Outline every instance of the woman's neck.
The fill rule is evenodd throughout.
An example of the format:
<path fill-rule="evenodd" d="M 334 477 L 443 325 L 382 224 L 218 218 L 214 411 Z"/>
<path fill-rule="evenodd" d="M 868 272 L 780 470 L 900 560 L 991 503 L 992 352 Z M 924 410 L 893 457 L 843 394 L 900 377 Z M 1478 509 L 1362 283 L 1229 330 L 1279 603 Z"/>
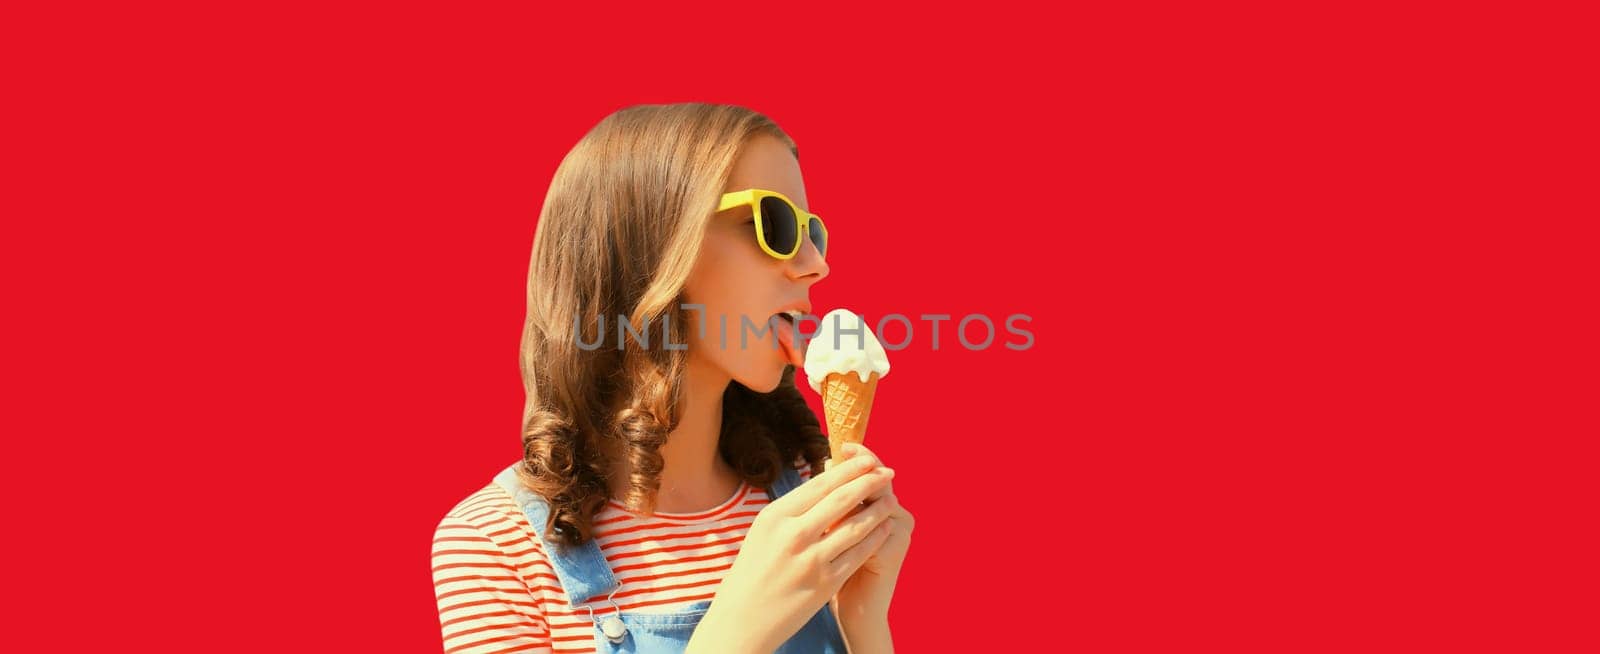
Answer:
<path fill-rule="evenodd" d="M 738 475 L 720 455 L 719 448 L 722 420 L 722 399 L 731 377 L 691 357 L 686 366 L 680 421 L 660 450 L 663 463 L 655 509 L 667 513 L 690 513 L 708 510 L 722 503 L 736 491 L 741 480 Z M 611 487 L 613 497 L 621 497 L 626 491 L 631 468 L 625 456 L 614 459 L 613 468 L 622 474 L 613 476 Z"/>

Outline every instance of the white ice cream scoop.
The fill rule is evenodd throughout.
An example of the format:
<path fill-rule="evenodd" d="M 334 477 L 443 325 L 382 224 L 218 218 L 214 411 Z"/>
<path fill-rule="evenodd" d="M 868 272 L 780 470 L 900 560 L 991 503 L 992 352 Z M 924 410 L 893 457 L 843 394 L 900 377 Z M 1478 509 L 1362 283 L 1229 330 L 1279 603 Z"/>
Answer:
<path fill-rule="evenodd" d="M 820 393 L 823 380 L 829 375 L 853 372 L 864 382 L 875 372 L 880 377 L 886 376 L 890 367 L 885 350 L 859 315 L 845 309 L 835 309 L 822 317 L 818 330 L 806 343 L 804 367 L 811 388 Z"/>

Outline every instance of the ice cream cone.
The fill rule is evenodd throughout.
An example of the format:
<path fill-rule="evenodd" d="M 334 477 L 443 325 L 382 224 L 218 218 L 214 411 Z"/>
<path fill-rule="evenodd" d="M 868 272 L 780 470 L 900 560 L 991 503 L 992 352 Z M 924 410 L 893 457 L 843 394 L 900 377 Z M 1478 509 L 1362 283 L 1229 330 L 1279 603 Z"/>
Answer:
<path fill-rule="evenodd" d="M 827 374 L 821 385 L 821 393 L 826 421 L 828 425 L 831 456 L 835 461 L 840 459 L 842 445 L 847 442 L 863 443 L 879 376 L 873 372 L 865 382 L 854 372 Z"/>

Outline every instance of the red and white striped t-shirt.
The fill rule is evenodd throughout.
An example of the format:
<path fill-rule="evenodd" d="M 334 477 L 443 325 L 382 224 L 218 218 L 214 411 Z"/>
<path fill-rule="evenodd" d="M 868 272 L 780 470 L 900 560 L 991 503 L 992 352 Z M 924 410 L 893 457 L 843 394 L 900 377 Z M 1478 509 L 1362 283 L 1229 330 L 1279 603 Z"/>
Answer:
<path fill-rule="evenodd" d="M 480 654 L 494 652 L 596 652 L 594 623 L 586 609 L 572 609 L 540 542 L 527 519 L 506 490 L 492 482 L 457 504 L 438 525 L 432 547 L 432 570 L 446 654 Z M 648 517 L 633 513 L 612 499 L 596 515 L 593 530 L 604 558 L 622 584 L 613 598 L 623 611 L 671 612 L 713 597 L 758 511 L 771 501 L 763 488 L 742 483 L 733 496 L 712 510 L 690 514 L 659 513 Z M 602 595 L 591 599 L 599 616 L 611 610 Z M 809 479 L 811 469 L 802 461 L 796 463 L 802 480 Z"/>

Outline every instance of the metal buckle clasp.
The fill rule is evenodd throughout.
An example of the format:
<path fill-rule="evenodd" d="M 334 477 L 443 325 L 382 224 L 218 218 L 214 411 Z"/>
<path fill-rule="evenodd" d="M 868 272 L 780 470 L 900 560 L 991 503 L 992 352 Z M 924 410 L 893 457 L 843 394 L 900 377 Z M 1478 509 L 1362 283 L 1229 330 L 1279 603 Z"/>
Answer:
<path fill-rule="evenodd" d="M 606 617 L 602 620 L 597 621 L 594 614 L 594 609 L 592 605 L 586 605 L 591 621 L 595 623 L 609 642 L 613 644 L 620 644 L 626 636 L 627 632 L 626 626 L 620 619 L 621 608 L 614 600 L 614 596 L 621 588 L 621 583 L 607 596 L 606 601 L 613 607 L 614 611 L 612 615 Z"/>

